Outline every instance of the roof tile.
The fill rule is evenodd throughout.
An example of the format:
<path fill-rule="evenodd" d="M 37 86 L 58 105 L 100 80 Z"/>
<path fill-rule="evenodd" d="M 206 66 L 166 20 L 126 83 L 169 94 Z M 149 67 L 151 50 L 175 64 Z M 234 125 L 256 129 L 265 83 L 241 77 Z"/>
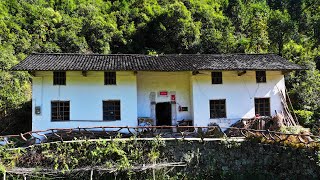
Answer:
<path fill-rule="evenodd" d="M 60 54 L 37 53 L 30 55 L 24 60 L 12 68 L 12 70 L 39 71 L 75 70 L 88 70 L 105 71 L 109 70 L 116 71 L 183 71 L 206 70 L 300 70 L 304 68 L 288 61 L 280 56 L 273 54 L 223 54 L 219 55 L 215 54 L 185 54 L 161 55 L 155 56 L 135 54 L 124 55 L 118 54 L 105 55 L 95 54 L 68 54 L 70 53 Z"/>

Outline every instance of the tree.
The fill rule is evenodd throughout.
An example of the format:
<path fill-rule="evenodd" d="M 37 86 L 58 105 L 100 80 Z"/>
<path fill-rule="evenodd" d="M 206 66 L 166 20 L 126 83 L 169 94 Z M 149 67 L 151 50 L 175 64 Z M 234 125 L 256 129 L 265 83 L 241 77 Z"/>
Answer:
<path fill-rule="evenodd" d="M 308 47 L 305 45 L 298 44 L 291 40 L 286 44 L 284 46 L 283 53 L 284 57 L 308 69 L 304 71 L 297 71 L 291 74 L 287 78 L 286 85 L 289 90 L 289 94 L 293 102 L 294 108 L 297 110 L 306 110 L 312 112 L 314 117 L 312 119 L 320 118 L 320 112 L 319 114 L 320 106 L 320 71 L 316 69 L 315 63 L 314 59 L 320 55 L 319 51 L 316 49 L 311 49 L 310 46 Z"/>
<path fill-rule="evenodd" d="M 13 54 L 13 46 L 0 46 L 0 53 L 1 51 L 0 60 L 0 88 L 0 117 L 4 116 L 12 110 L 18 108 L 20 104 L 24 103 L 29 99 L 31 94 L 29 80 L 28 76 L 23 72 L 13 72 L 9 71 L 10 67 L 17 63 L 17 59 Z"/>
<path fill-rule="evenodd" d="M 63 15 L 63 19 L 62 20 L 61 25 L 55 32 L 55 37 L 54 42 L 62 49 L 60 50 L 64 52 L 77 53 L 81 53 L 88 52 L 89 48 L 85 38 L 81 33 L 82 27 L 82 19 L 78 18 L 73 18 L 69 16 L 65 15 Z"/>
<path fill-rule="evenodd" d="M 290 17 L 287 11 L 282 12 L 278 10 L 274 10 L 270 15 L 268 22 L 268 30 L 269 38 L 271 42 L 270 45 L 275 47 L 277 48 L 277 52 L 280 56 L 282 53 L 283 45 L 289 41 L 290 40 L 290 36 L 294 33 L 294 26 L 291 21 Z"/>
<path fill-rule="evenodd" d="M 250 41 L 248 48 L 246 51 L 248 53 L 261 53 L 266 52 L 268 51 L 269 41 L 268 33 L 267 28 L 267 22 L 268 18 L 269 10 L 265 2 L 261 2 L 263 3 L 256 3 L 250 4 L 250 10 L 249 8 L 250 15 L 250 19 L 245 31 Z"/>
<path fill-rule="evenodd" d="M 146 48 L 154 49 L 162 53 L 182 53 L 187 52 L 195 46 L 199 42 L 200 34 L 200 22 L 194 22 L 192 18 L 191 13 L 182 2 L 177 2 L 173 4 L 166 5 L 166 9 L 156 18 L 149 22 L 148 26 L 145 31 L 145 41 Z"/>

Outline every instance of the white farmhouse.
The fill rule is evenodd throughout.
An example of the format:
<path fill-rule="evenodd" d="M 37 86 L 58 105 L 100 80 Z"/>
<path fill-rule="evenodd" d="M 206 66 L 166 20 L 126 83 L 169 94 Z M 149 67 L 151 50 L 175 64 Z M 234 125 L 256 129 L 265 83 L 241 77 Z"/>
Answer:
<path fill-rule="evenodd" d="M 176 125 L 179 120 L 190 120 L 194 126 L 205 126 L 213 122 L 225 127 L 243 118 L 251 118 L 258 114 L 262 116 L 270 116 L 282 110 L 279 92 L 285 90 L 284 74 L 289 71 L 302 69 L 297 65 L 289 62 L 280 56 L 269 54 L 185 55 L 160 55 L 154 56 L 134 54 L 130 55 L 68 54 L 44 54 L 32 54 L 13 68 L 11 70 L 28 71 L 32 76 L 32 103 L 33 109 L 32 130 L 39 130 L 51 128 L 69 128 L 93 126 L 138 126 L 138 118 L 148 118 L 153 119 L 153 125 Z"/>

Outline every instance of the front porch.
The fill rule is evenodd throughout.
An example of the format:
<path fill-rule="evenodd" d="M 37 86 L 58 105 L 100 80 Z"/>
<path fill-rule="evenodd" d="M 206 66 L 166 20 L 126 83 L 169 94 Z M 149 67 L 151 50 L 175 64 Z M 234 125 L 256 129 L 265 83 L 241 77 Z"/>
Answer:
<path fill-rule="evenodd" d="M 138 120 L 138 125 L 145 124 L 145 125 L 162 126 L 175 126 L 179 124 L 179 121 L 186 120 L 189 122 L 192 122 L 193 116 L 191 100 L 190 81 L 191 72 L 137 72 L 137 98 Z M 193 123 L 189 123 L 189 125 L 193 125 Z"/>

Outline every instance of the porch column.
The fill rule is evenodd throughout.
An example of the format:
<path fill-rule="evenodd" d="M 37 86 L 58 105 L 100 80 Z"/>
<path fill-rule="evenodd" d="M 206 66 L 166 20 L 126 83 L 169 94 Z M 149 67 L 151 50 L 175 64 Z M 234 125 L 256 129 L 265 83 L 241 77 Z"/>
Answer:
<path fill-rule="evenodd" d="M 156 114 L 155 110 L 156 106 L 156 93 L 154 92 L 150 92 L 150 97 L 149 95 L 150 103 L 150 110 L 151 110 L 150 114 L 150 118 L 153 119 L 153 125 L 156 125 Z"/>

